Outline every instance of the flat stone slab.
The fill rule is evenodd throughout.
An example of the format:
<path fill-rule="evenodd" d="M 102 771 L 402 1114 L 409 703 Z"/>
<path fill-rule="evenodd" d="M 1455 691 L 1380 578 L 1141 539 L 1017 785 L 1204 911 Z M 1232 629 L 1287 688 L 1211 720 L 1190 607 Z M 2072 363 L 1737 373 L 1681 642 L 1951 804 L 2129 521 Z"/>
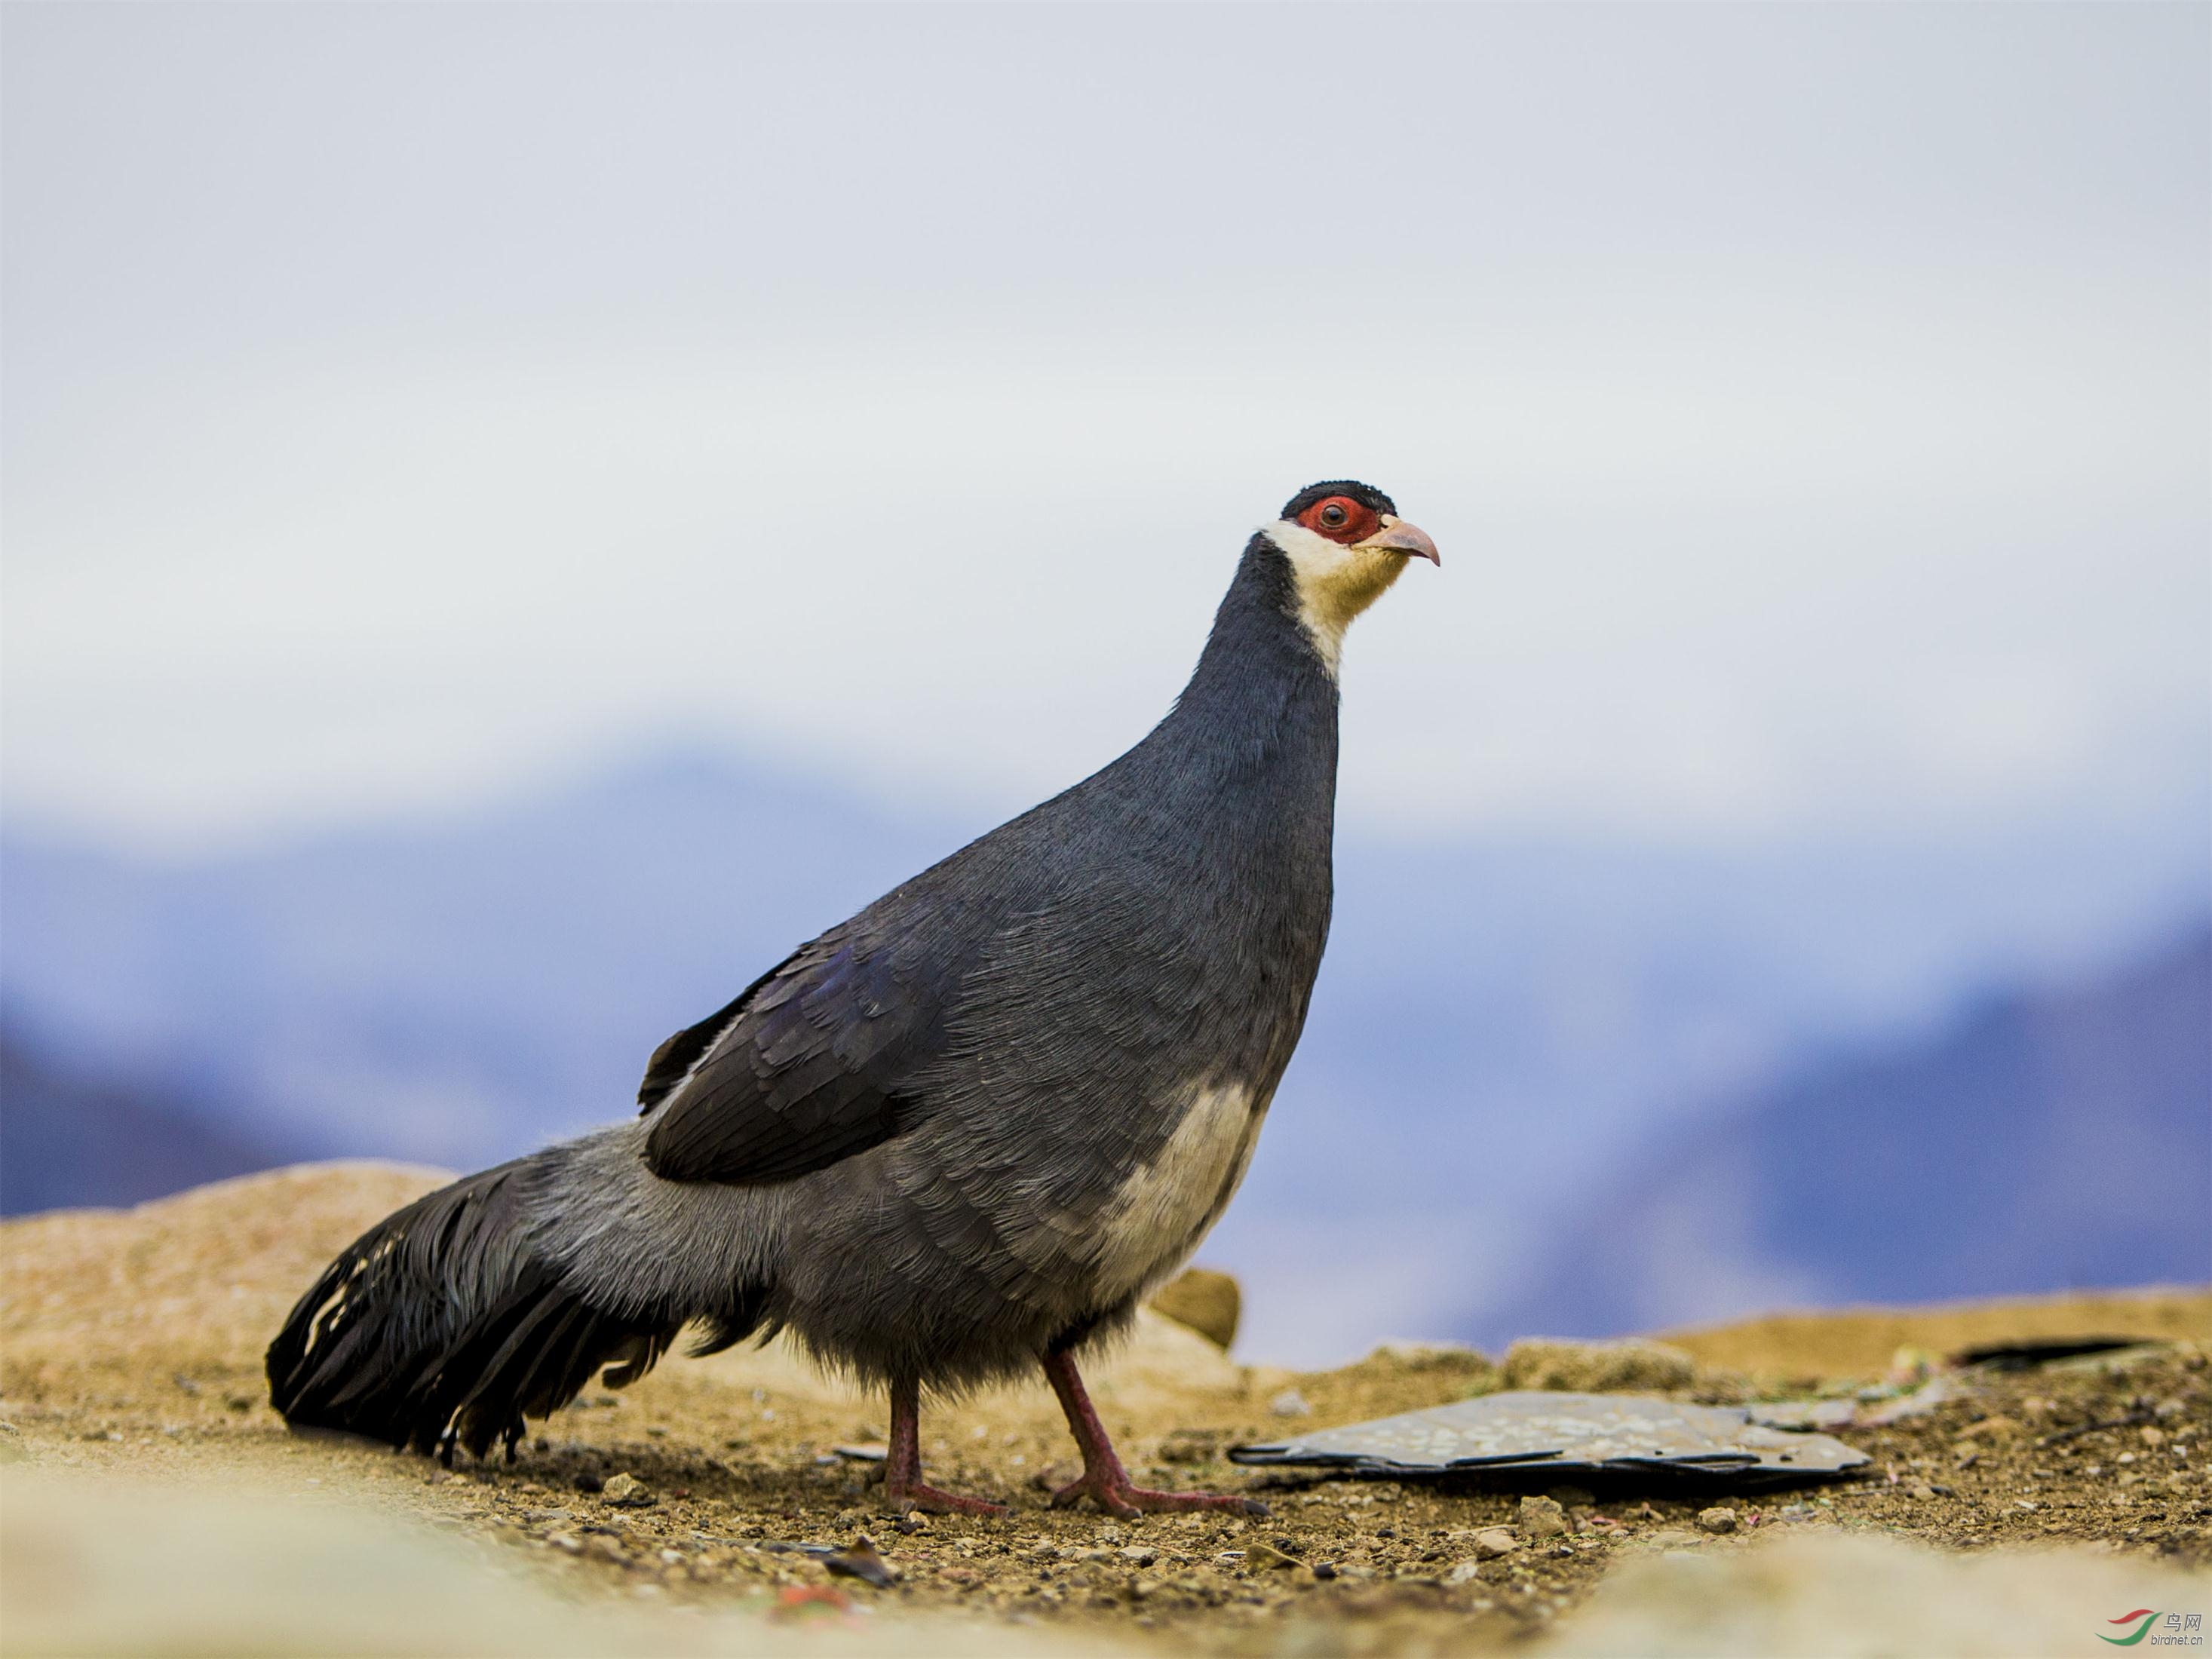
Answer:
<path fill-rule="evenodd" d="M 1270 1443 L 1230 1447 L 1226 1455 L 1236 1463 L 1266 1466 L 1321 1466 L 1395 1476 L 1538 1468 L 1559 1474 L 1695 1474 L 1745 1486 L 1836 1477 L 1869 1462 L 1869 1455 L 1829 1436 L 1768 1427 L 1752 1421 L 1745 1407 L 1696 1406 L 1649 1396 L 1522 1391 L 1503 1393 Z"/>

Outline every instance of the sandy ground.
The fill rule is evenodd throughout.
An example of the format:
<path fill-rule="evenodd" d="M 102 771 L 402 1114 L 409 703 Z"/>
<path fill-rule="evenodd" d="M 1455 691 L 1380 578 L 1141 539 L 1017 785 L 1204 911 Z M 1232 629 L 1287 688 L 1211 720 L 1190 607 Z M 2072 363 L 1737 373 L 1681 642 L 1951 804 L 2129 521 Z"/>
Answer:
<path fill-rule="evenodd" d="M 1240 1653 L 1487 1652 L 1529 1644 L 1558 1652 L 2081 1652 L 2130 1608 L 2212 1614 L 2212 1292 L 2179 1291 L 1935 1310 L 1794 1316 L 1673 1336 L 1675 1393 L 1706 1401 L 1811 1397 L 1872 1460 L 1869 1479 L 1751 1498 L 1656 1483 L 1548 1492 L 1561 1505 L 1551 1532 L 1543 1487 L 1265 1477 L 1220 1460 L 1223 1445 L 1454 1400 L 1501 1384 L 1500 1369 L 1468 1351 L 1397 1349 L 1322 1374 L 1240 1365 L 1187 1327 L 1148 1316 L 1127 1350 L 1094 1370 L 1094 1393 L 1140 1480 L 1250 1492 L 1272 1507 L 1267 1520 L 1158 1516 L 1134 1522 L 1043 1507 L 1043 1491 L 1076 1471 L 1057 1410 L 1042 1385 L 934 1407 L 923 1425 L 933 1479 L 1016 1505 L 1004 1521 L 886 1516 L 872 1464 L 839 1451 L 881 1441 L 883 1406 L 816 1376 L 780 1348 L 671 1363 L 620 1395 L 597 1389 L 545 1425 L 516 1462 L 442 1468 L 352 1441 L 290 1435 L 266 1406 L 259 1353 L 293 1299 L 337 1247 L 439 1177 L 392 1166 L 329 1164 L 222 1183 L 131 1212 L 67 1212 L 0 1226 L 0 1646 L 10 1652 L 767 1652 L 793 1640 L 813 1650 L 1021 1652 L 1145 1648 Z M 2011 1373 L 1942 1371 L 1939 1404 L 1888 1421 L 1939 1355 L 2000 1339 L 2085 1334 L 2148 1338 L 2134 1349 Z M 868 1537 L 895 1579 L 872 1586 L 789 1546 L 850 1546 Z M 1506 1357 L 1505 1374 L 1523 1382 L 1534 1350 Z M 1478 1534 L 1514 1528 L 1504 1554 Z"/>

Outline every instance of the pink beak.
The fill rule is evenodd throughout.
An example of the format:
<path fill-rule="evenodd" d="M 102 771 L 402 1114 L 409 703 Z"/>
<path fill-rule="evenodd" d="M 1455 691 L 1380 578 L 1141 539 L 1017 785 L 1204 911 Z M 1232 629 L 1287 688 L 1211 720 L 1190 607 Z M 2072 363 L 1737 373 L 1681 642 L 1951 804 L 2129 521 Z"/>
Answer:
<path fill-rule="evenodd" d="M 1413 556 L 1422 557 L 1440 567 L 1441 562 L 1437 549 L 1430 537 L 1418 527 L 1386 514 L 1381 520 L 1382 527 L 1376 533 L 1352 545 L 1361 549 L 1376 549 L 1394 550 Z"/>

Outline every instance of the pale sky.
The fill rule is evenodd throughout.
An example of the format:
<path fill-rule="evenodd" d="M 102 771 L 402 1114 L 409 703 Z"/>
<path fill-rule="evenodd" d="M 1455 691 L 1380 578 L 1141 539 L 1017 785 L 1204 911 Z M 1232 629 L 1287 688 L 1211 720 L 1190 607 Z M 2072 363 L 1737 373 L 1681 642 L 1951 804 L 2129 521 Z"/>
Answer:
<path fill-rule="evenodd" d="M 1346 656 L 1345 809 L 1358 823 L 1427 833 L 1500 827 L 1741 838 L 1856 827 L 1943 834 L 2048 812 L 2158 813 L 2203 787 L 2212 673 L 2211 10 L 2194 5 L 1269 8 L 9 7 L 4 9 L 4 774 L 7 815 L 170 848 L 253 840 L 314 823 L 471 802 L 676 738 L 746 749 L 888 791 L 1017 807 L 1099 764 L 1147 728 L 1180 686 L 1245 534 L 1306 481 L 1350 473 L 1387 489 L 1443 548 L 1355 629 Z"/>

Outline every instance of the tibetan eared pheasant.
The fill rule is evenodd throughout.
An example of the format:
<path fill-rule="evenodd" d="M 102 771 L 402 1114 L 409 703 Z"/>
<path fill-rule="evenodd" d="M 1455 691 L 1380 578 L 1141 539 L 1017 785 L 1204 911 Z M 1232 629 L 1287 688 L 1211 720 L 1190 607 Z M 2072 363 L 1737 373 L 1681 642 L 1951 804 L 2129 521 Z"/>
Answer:
<path fill-rule="evenodd" d="M 1145 1491 L 1132 1485 L 1086 1395 L 1074 1353 L 1127 1322 L 1141 1298 L 1186 1259 L 1231 1200 L 1304 1021 L 1330 919 L 1340 647 L 1346 625 L 1434 544 L 1371 487 L 1344 480 L 1304 489 L 1249 541 L 1194 675 L 1170 713 L 1136 746 L 1090 778 L 971 843 L 805 945 L 651 1057 L 636 1119 L 464 1179 L 394 1213 L 344 1251 L 299 1302 L 266 1355 L 273 1403 L 289 1421 L 444 1454 L 507 1445 L 602 1373 L 617 1388 L 646 1372 L 690 1323 L 701 1352 L 787 1329 L 819 1360 L 890 1392 L 887 1499 L 898 1506 L 989 1513 L 998 1507 L 923 1485 L 917 1435 L 920 1389 L 960 1389 L 1042 1364 L 1080 1445 L 1085 1469 L 1054 1502 L 1088 1496 L 1106 1511 L 1255 1506 L 1241 1498 Z"/>

